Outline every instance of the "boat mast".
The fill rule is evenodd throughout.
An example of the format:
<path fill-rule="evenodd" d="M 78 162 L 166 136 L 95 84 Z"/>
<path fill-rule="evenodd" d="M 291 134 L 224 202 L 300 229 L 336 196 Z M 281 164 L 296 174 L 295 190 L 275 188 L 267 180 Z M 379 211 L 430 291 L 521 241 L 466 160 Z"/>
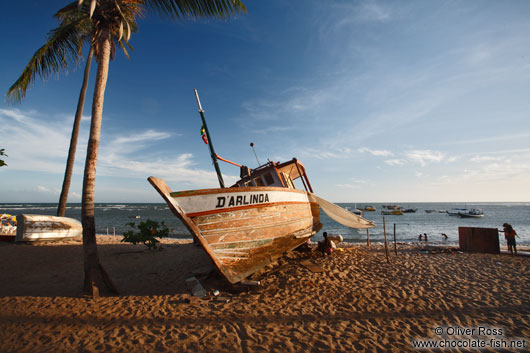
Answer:
<path fill-rule="evenodd" d="M 202 121 L 203 126 L 205 130 L 207 138 L 211 156 L 217 175 L 219 182 L 221 188 L 225 188 L 225 187 L 222 175 L 218 164 L 217 157 L 217 156 L 214 150 L 213 145 L 207 126 L 204 115 L 204 111 L 202 108 L 199 98 L 198 94 L 197 89 L 194 89 L 196 98 L 198 105 L 199 109 L 198 111 L 200 114 Z"/>

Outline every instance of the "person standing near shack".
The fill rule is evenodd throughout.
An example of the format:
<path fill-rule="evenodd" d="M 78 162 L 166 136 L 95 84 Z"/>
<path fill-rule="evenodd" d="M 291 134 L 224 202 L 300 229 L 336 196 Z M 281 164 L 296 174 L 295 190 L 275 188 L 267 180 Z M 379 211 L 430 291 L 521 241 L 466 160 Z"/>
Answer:
<path fill-rule="evenodd" d="M 516 232 L 510 224 L 506 223 L 503 224 L 505 237 L 507 241 L 507 243 L 508 249 L 513 256 L 514 252 L 516 256 L 517 255 L 516 242 L 515 238 L 517 234 Z"/>

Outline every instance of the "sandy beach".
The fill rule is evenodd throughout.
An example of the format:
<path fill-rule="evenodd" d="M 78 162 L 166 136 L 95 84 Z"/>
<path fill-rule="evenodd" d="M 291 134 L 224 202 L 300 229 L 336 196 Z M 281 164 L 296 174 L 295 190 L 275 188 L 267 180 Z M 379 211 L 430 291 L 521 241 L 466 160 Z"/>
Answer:
<path fill-rule="evenodd" d="M 277 265 L 256 277 L 262 284 L 256 288 L 230 288 L 212 271 L 211 263 L 202 250 L 186 240 L 164 240 L 164 251 L 149 252 L 144 246 L 119 243 L 119 238 L 97 236 L 101 261 L 120 291 L 120 296 L 93 299 L 81 296 L 83 273 L 82 247 L 80 242 L 57 243 L 38 245 L 0 243 L 0 352 L 99 352 L 103 351 L 132 352 L 304 352 L 308 351 L 341 352 L 361 351 L 376 352 L 420 351 L 413 345 L 429 340 L 448 346 L 441 351 L 467 351 L 475 344 L 486 344 L 482 351 L 493 352 L 502 350 L 491 345 L 508 343 L 519 347 L 505 351 L 528 351 L 530 336 L 530 257 L 462 253 L 454 251 L 424 251 L 413 245 L 400 245 L 396 256 L 391 246 L 391 264 L 387 262 L 381 245 L 344 247 L 326 258 L 314 252 L 293 252 L 282 258 Z M 219 290 L 219 295 L 199 299 L 190 295 L 185 280 L 194 274 L 208 291 Z M 323 272 L 314 272 L 301 263 L 305 261 L 320 268 Z M 431 348 L 422 351 L 440 351 Z"/>

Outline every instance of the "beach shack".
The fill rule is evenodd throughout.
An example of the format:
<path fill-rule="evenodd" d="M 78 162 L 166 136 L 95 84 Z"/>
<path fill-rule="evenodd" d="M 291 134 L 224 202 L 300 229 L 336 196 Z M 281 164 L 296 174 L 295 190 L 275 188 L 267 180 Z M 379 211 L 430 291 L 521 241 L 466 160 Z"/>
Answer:
<path fill-rule="evenodd" d="M 461 251 L 469 252 L 488 253 L 492 253 L 499 254 L 500 252 L 498 229 L 494 228 L 466 227 L 458 227 L 459 235 L 459 246 Z"/>

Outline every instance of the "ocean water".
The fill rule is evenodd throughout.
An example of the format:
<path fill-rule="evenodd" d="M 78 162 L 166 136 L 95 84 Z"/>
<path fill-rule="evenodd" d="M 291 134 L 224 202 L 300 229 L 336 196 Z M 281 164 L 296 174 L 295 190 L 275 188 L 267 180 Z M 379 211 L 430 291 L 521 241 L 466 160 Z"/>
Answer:
<path fill-rule="evenodd" d="M 396 232 L 396 239 L 400 242 L 417 242 L 419 233 L 426 233 L 430 243 L 451 245 L 458 243 L 458 226 L 464 226 L 494 228 L 502 229 L 502 224 L 506 222 L 511 224 L 518 233 L 517 243 L 523 245 L 530 245 L 530 203 L 408 203 L 399 205 L 408 208 L 417 208 L 417 213 L 406 213 L 400 216 L 390 215 L 384 215 L 387 237 L 388 241 L 393 241 L 394 225 Z M 97 203 L 95 207 L 96 223 L 96 230 L 98 234 L 107 234 L 120 236 L 125 232 L 131 229 L 127 224 L 132 222 L 138 223 L 149 218 L 156 221 L 163 221 L 170 230 L 170 236 L 178 238 L 192 238 L 185 227 L 171 212 L 166 204 L 130 203 L 119 204 L 107 203 Z M 342 226 L 329 218 L 325 213 L 321 211 L 321 220 L 323 228 L 312 240 L 321 240 L 323 231 L 333 234 L 341 234 L 347 242 L 366 242 L 366 230 L 358 230 Z M 0 213 L 6 213 L 14 215 L 26 213 L 33 214 L 56 215 L 56 203 L 0 203 Z M 365 217 L 375 222 L 378 226 L 369 230 L 370 242 L 382 242 L 384 238 L 383 218 L 381 214 L 382 204 L 378 203 L 369 204 L 339 203 L 338 205 L 352 209 L 356 207 L 360 208 L 368 204 L 376 207 L 376 212 L 365 212 Z M 484 210 L 484 217 L 478 219 L 449 216 L 445 213 L 439 213 L 438 210 L 448 210 L 456 208 L 479 208 Z M 65 216 L 81 220 L 81 204 L 69 204 Z M 443 240 L 442 233 L 446 233 L 449 239 Z M 501 244 L 505 243 L 502 233 L 500 233 Z M 432 213 L 424 212 L 432 209 L 437 211 Z"/>

